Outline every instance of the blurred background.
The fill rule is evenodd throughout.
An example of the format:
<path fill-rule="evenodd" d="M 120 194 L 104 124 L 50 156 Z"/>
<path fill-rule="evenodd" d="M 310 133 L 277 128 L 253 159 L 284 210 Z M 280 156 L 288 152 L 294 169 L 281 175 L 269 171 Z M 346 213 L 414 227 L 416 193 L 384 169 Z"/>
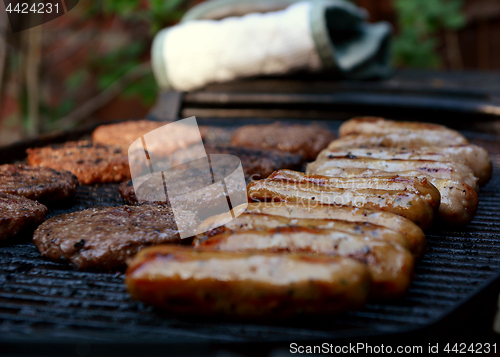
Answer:
<path fill-rule="evenodd" d="M 160 29 L 175 24 L 189 8 L 201 2 L 200 0 L 113 0 L 99 1 L 82 0 L 70 13 L 46 24 L 15 34 L 11 31 L 5 11 L 0 11 L 0 146 L 25 138 L 57 130 L 69 129 L 85 122 L 117 119 L 138 118 L 144 116 L 155 102 L 158 90 L 150 68 L 150 48 L 153 37 Z M 496 44 L 500 36 L 500 0 L 355 0 L 356 4 L 368 10 L 371 22 L 384 20 L 392 23 L 396 31 L 392 49 L 396 68 L 414 68 L 448 70 L 500 70 L 500 45 Z"/>

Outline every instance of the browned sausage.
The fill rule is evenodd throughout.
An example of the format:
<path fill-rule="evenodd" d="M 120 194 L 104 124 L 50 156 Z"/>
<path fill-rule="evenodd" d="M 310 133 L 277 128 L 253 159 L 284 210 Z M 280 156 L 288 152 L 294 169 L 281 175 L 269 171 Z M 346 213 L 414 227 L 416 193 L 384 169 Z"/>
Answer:
<path fill-rule="evenodd" d="M 287 217 L 290 218 L 315 218 L 344 220 L 350 222 L 366 222 L 382 226 L 400 233 L 407 237 L 412 247 L 419 247 L 425 245 L 425 235 L 421 228 L 409 220 L 396 214 L 372 209 L 343 206 L 321 205 L 308 205 L 285 202 L 279 202 L 269 203 L 249 203 L 246 208 L 247 212 L 256 213 L 262 213 Z"/>
<path fill-rule="evenodd" d="M 416 178 L 426 178 L 440 191 L 441 200 L 437 216 L 440 222 L 448 225 L 461 226 L 468 224 L 473 219 L 478 207 L 478 197 L 476 192 L 468 185 L 460 181 L 446 179 L 442 179 L 430 176 L 419 171 L 403 171 L 398 173 L 398 176 Z M 378 177 L 391 177 L 395 173 L 379 170 L 355 168 L 323 167 L 314 163 L 308 165 L 307 172 L 309 173 L 337 177 L 363 177 L 367 178 Z"/>
<path fill-rule="evenodd" d="M 303 203 L 312 201 L 324 204 L 331 204 L 362 207 L 377 209 L 398 214 L 411 220 L 424 229 L 430 226 L 435 213 L 439 206 L 439 192 L 425 180 L 421 182 L 406 178 L 396 177 L 375 179 L 355 178 L 330 178 L 323 176 L 306 175 L 288 170 L 281 170 L 271 175 L 269 179 L 255 181 L 249 184 L 247 188 L 248 198 L 253 201 L 279 201 Z"/>
<path fill-rule="evenodd" d="M 311 315 L 320 315 L 337 313 L 362 307 L 367 299 L 370 285 L 370 276 L 365 266 L 354 260 L 348 258 L 310 255 L 255 253 L 233 253 L 202 251 L 165 245 L 152 247 L 141 251 L 129 264 L 126 274 L 127 289 L 133 298 L 175 314 L 204 315 L 221 315 L 269 318 L 275 316 L 284 317 L 302 314 Z"/>
<path fill-rule="evenodd" d="M 195 242 L 199 242 L 205 240 L 214 235 L 226 232 L 232 232 L 249 230 L 268 229 L 288 227 L 301 227 L 322 229 L 342 232 L 372 239 L 384 241 L 399 245 L 411 251 L 414 255 L 418 257 L 422 255 L 425 249 L 425 240 L 411 241 L 403 234 L 382 226 L 366 222 L 353 222 L 331 219 L 292 218 L 281 216 L 257 213 L 243 213 L 221 227 L 218 223 L 223 216 L 214 216 L 207 219 L 199 225 L 199 230 L 207 233 L 197 235 Z"/>
<path fill-rule="evenodd" d="M 429 176 L 441 179 L 445 179 L 463 182 L 471 187 L 477 192 L 479 191 L 478 180 L 470 168 L 466 165 L 457 163 L 445 162 L 440 162 L 425 160 L 393 160 L 375 159 L 363 157 L 349 156 L 345 156 L 337 157 L 332 155 L 327 158 L 321 158 L 308 165 L 307 173 L 317 172 L 330 167 L 341 168 L 358 168 L 384 171 L 399 175 L 406 171 L 418 171 Z"/>
<path fill-rule="evenodd" d="M 372 296 L 379 299 L 401 298 L 410 286 L 414 263 L 414 259 L 410 252 L 400 246 L 385 242 L 338 231 L 327 230 L 299 227 L 286 227 L 281 228 L 223 233 L 212 237 L 198 244 L 198 248 L 205 249 L 235 252 L 254 251 L 305 253 L 336 255 L 352 258 L 366 264 L 372 277 Z"/>
<path fill-rule="evenodd" d="M 492 174 L 492 161 L 487 151 L 479 146 L 470 144 L 454 146 L 412 146 L 402 138 L 399 146 L 391 147 L 379 146 L 383 137 L 377 136 L 363 136 L 352 138 L 349 136 L 343 138 L 330 144 L 330 148 L 322 151 L 318 157 L 318 159 L 330 156 L 344 156 L 349 155 L 359 157 L 365 157 L 381 159 L 425 160 L 436 161 L 458 162 L 462 164 L 466 164 L 472 169 L 473 173 L 478 179 L 478 184 L 481 186 L 485 185 L 491 178 Z M 346 139 L 353 139 L 357 145 L 353 145 L 352 141 Z"/>
<path fill-rule="evenodd" d="M 339 133 L 341 137 L 353 134 L 375 135 L 382 134 L 415 134 L 425 138 L 440 137 L 442 141 L 454 145 L 465 144 L 469 142 L 463 135 L 456 131 L 440 125 L 420 122 L 401 122 L 372 117 L 361 117 L 359 118 L 354 118 L 343 123 L 339 129 Z"/>

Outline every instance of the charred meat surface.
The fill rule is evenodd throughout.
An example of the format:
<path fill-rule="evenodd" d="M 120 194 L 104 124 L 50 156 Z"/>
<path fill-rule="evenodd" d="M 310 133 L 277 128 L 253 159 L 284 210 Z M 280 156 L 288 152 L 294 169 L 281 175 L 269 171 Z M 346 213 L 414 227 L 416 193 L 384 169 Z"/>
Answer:
<path fill-rule="evenodd" d="M 55 170 L 65 170 L 70 172 L 75 175 L 82 184 L 121 182 L 130 178 L 129 162 L 127 152 L 118 147 L 99 144 L 94 144 L 89 141 L 77 141 L 58 145 L 58 144 L 45 147 L 28 149 L 28 164 L 32 166 L 53 168 Z"/>
<path fill-rule="evenodd" d="M 0 165 L 0 191 L 8 193 L 20 195 L 30 199 L 39 201 L 43 203 L 51 203 L 68 200 L 75 195 L 78 184 L 78 180 L 74 175 L 67 171 L 57 171 L 49 168 L 41 167 L 33 167 L 22 164 L 16 165 L 12 164 Z"/>
<path fill-rule="evenodd" d="M 314 160 L 319 152 L 327 146 L 335 137 L 334 133 L 323 127 L 316 125 L 289 125 L 278 123 L 267 125 L 246 125 L 236 130 L 231 141 L 232 145 L 268 149 L 277 149 L 293 153 L 302 155 L 307 161 Z"/>
<path fill-rule="evenodd" d="M 86 209 L 82 211 L 57 216 L 48 220 L 35 231 L 33 242 L 43 256 L 55 261 L 67 261 L 79 269 L 89 269 L 110 270 L 124 268 L 127 259 L 131 257 L 144 247 L 156 244 L 175 243 L 181 242 L 174 214 L 170 208 L 162 205 L 147 205 L 127 206 Z M 187 216 L 186 221 L 192 221 Z"/>
<path fill-rule="evenodd" d="M 234 253 L 206 251 L 163 245 L 142 250 L 128 265 L 126 280 L 128 290 L 134 299 L 158 307 L 170 313 L 203 316 L 215 316 L 222 315 L 248 318 L 293 317 L 299 315 L 321 315 L 338 313 L 362 307 L 368 296 L 370 281 L 369 273 L 363 264 L 349 258 L 291 254 L 270 254 L 262 252 L 242 253 Z"/>
<path fill-rule="evenodd" d="M 44 221 L 47 214 L 48 210 L 45 206 L 37 202 L 18 195 L 0 192 L 0 241 L 5 241 L 16 236 L 20 233 L 34 229 Z"/>

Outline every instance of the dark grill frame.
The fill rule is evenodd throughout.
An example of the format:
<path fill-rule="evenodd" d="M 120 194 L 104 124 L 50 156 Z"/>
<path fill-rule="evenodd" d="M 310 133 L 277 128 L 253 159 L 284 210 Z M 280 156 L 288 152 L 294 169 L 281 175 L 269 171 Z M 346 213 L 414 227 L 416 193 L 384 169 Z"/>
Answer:
<path fill-rule="evenodd" d="M 433 231 L 428 234 L 429 249 L 416 269 L 416 276 L 408 295 L 400 300 L 384 304 L 371 303 L 362 310 L 331 318 L 268 323 L 260 322 L 228 321 L 217 322 L 207 319 L 187 319 L 164 316 L 160 313 L 130 300 L 125 290 L 122 273 L 79 272 L 65 265 L 42 259 L 34 246 L 28 241 L 17 245 L 0 247 L 0 345 L 37 349 L 41 344 L 56 343 L 60 346 L 73 346 L 81 344 L 96 344 L 120 342 L 124 352 L 131 352 L 125 346 L 147 343 L 149 347 L 160 346 L 189 345 L 192 352 L 205 346 L 248 343 L 258 341 L 271 344 L 292 341 L 342 340 L 373 336 L 392 336 L 405 333 L 422 333 L 466 322 L 469 316 L 479 313 L 490 314 L 491 320 L 500 288 L 500 166 L 500 153 L 499 136 L 465 133 L 473 142 L 486 147 L 491 153 L 494 160 L 493 180 L 481 191 L 478 215 L 468 227 L 455 231 Z M 49 216 L 99 205 L 122 205 L 116 184 L 80 186 L 75 203 L 70 207 L 51 209 Z M 59 142 L 87 135 L 91 127 L 77 132 L 50 137 L 50 142 Z M 220 125 L 230 130 L 235 122 L 201 118 L 198 123 Z M 11 152 L 14 161 L 23 158 L 12 148 L 0 149 L 0 157 L 5 164 Z M 31 146 L 48 144 L 44 141 L 39 143 L 28 142 L 15 145 L 17 151 Z M 338 129 L 339 122 L 318 122 L 333 129 Z"/>

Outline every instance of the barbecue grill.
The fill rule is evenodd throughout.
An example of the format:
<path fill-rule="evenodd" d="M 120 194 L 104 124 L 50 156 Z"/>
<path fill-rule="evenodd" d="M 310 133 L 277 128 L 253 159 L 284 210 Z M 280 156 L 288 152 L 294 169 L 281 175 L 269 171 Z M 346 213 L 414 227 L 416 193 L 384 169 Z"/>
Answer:
<path fill-rule="evenodd" d="M 401 341 L 404 337 L 429 339 L 437 335 L 456 338 L 449 342 L 462 342 L 457 336 L 481 338 L 475 342 L 493 342 L 491 329 L 500 287 L 500 136 L 463 132 L 471 141 L 488 149 L 493 159 L 494 171 L 492 181 L 481 190 L 478 212 L 473 222 L 465 228 L 446 230 L 435 229 L 427 234 L 428 251 L 416 267 L 415 278 L 406 297 L 392 302 L 371 303 L 361 310 L 323 319 L 267 322 L 183 318 L 168 316 L 131 300 L 125 289 L 122 272 L 108 273 L 75 270 L 65 265 L 43 259 L 27 236 L 23 244 L 0 246 L 0 344 L 6 353 L 43 353 L 50 355 L 142 354 L 146 352 L 162 355 L 173 352 L 204 355 L 222 348 L 249 354 L 248 343 L 262 355 L 277 346 L 286 346 L 291 342 L 308 343 L 314 341 L 341 343 L 370 339 L 374 341 Z M 295 78 L 296 87 L 285 86 L 282 80 L 254 80 L 248 92 L 241 93 L 242 84 L 212 86 L 203 91 L 185 95 L 174 93 L 164 95 L 150 115 L 157 120 L 197 115 L 198 123 L 217 126 L 228 133 L 243 124 L 272 122 L 278 118 L 283 121 L 307 124 L 307 111 L 316 113 L 314 122 L 334 130 L 341 124 L 341 120 L 322 120 L 333 112 L 330 118 L 339 119 L 362 113 L 369 107 L 377 115 L 389 108 L 370 104 L 364 107 L 362 95 L 348 105 L 342 104 L 341 110 L 330 99 L 327 89 L 342 85 L 328 82 L 316 82 L 309 95 L 296 93 L 308 89 L 307 84 Z M 96 206 L 122 205 L 117 184 L 99 184 L 79 187 L 75 200 L 70 206 L 51 208 L 48 217 Z M 87 137 L 96 125 L 89 125 L 78 130 L 46 136 L 0 149 L 0 163 L 23 161 L 26 148 Z M 457 113 L 446 106 L 450 97 L 466 96 L 471 101 L 489 101 L 490 96 L 484 93 L 462 92 L 455 88 L 428 91 L 423 84 L 416 93 L 403 93 L 412 100 L 390 109 L 392 119 L 407 118 L 406 110 L 416 103 L 414 96 L 434 95 L 444 100 L 439 104 L 441 113 Z M 369 94 L 388 83 L 348 84 L 362 88 Z M 301 100 L 321 96 L 323 112 L 313 107 L 314 101 Z M 461 115 L 478 116 L 495 116 L 475 111 L 470 107 Z M 436 114 L 435 108 L 425 107 L 419 109 Z"/>

